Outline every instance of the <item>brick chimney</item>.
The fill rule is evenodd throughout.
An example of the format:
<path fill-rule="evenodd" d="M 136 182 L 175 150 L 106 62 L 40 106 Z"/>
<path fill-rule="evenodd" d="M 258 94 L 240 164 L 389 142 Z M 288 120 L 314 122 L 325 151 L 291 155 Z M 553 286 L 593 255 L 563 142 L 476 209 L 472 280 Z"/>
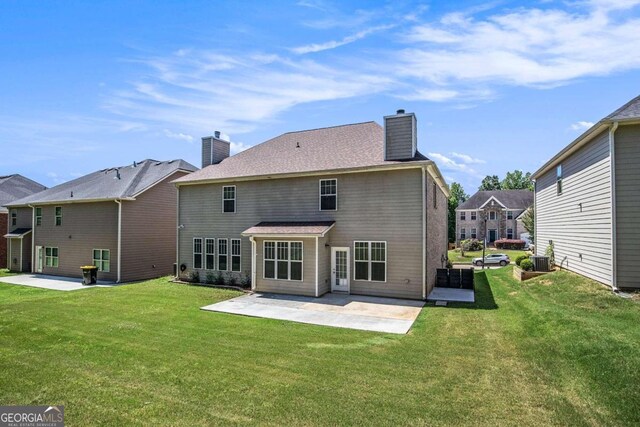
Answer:
<path fill-rule="evenodd" d="M 230 142 L 224 139 L 220 131 L 215 131 L 213 136 L 202 137 L 202 169 L 210 165 L 219 163 L 230 155 Z"/>
<path fill-rule="evenodd" d="M 417 130 L 416 117 L 414 113 L 405 113 L 405 110 L 399 109 L 396 114 L 384 117 L 384 156 L 385 160 L 405 160 L 414 158 L 417 148 Z"/>

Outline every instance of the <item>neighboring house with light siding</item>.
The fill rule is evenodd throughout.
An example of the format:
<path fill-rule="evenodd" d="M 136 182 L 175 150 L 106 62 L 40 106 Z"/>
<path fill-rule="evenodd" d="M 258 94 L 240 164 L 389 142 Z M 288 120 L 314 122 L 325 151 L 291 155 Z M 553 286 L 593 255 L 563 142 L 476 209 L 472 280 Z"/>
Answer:
<path fill-rule="evenodd" d="M 535 180 L 535 238 L 537 255 L 544 255 L 549 244 L 553 244 L 556 264 L 615 288 L 640 288 L 640 263 L 638 259 L 640 234 L 640 96 L 626 104 L 594 125 L 555 156 L 532 175 Z"/>
<path fill-rule="evenodd" d="M 317 296 L 330 292 L 335 292 L 405 298 L 425 299 L 434 285 L 436 270 L 445 264 L 447 251 L 447 206 L 448 188 L 436 165 L 417 151 L 416 116 L 400 110 L 397 114 L 385 117 L 383 127 L 374 122 L 369 122 L 287 133 L 229 157 L 229 143 L 217 135 L 203 139 L 203 169 L 176 181 L 179 191 L 178 231 L 178 263 L 182 279 L 192 278 L 197 271 L 201 282 L 221 274 L 239 280 L 249 278 L 255 291 Z"/>
<path fill-rule="evenodd" d="M 13 201 L 44 190 L 46 187 L 30 179 L 18 174 L 12 174 L 14 175 L 0 176 L 0 230 L 7 230 L 11 223 L 17 223 L 17 212 L 14 210 L 10 212 L 5 205 Z M 8 264 L 8 248 L 6 239 L 0 238 L 0 269 L 7 268 Z M 24 236 L 29 240 L 30 236 Z"/>
<path fill-rule="evenodd" d="M 9 210 L 16 212 L 16 222 L 10 223 L 5 236 L 11 249 L 9 256 L 11 270 L 17 272 L 32 272 L 59 276 L 80 277 L 82 273 L 80 267 L 86 265 L 99 266 L 98 276 L 100 280 L 121 282 L 139 280 L 171 274 L 175 260 L 177 193 L 172 181 L 198 169 L 183 160 L 165 161 L 146 160 L 132 165 L 101 170 L 27 197 L 8 203 Z"/>

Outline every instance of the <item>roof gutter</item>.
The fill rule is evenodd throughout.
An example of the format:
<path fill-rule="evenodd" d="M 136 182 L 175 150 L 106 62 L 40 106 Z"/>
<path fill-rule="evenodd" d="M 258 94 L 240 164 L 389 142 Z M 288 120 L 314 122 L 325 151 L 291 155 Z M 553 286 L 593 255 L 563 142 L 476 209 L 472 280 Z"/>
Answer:
<path fill-rule="evenodd" d="M 21 204 L 17 204 L 5 205 L 8 207 L 29 207 L 32 205 L 39 205 L 43 206 L 60 205 L 78 203 L 110 202 L 118 200 L 123 201 L 132 201 L 137 200 L 133 197 L 124 197 L 115 199 L 114 198 L 98 199 L 84 199 L 72 200 L 54 201 L 50 201 L 42 202 L 37 200 L 31 201 L 27 203 Z"/>
<path fill-rule="evenodd" d="M 616 219 L 617 215 L 616 210 L 616 177 L 615 173 L 616 169 L 615 158 L 615 133 L 619 124 L 616 120 L 609 128 L 610 163 L 611 171 L 611 188 L 612 210 L 612 225 L 611 229 L 612 249 L 612 288 L 613 292 L 618 292 L 617 283 L 617 223 Z"/>

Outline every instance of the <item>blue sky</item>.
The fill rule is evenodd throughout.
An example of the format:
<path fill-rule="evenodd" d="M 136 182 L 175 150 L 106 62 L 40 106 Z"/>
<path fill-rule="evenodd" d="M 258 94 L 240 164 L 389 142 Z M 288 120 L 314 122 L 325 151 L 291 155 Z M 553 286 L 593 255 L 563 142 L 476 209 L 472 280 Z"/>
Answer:
<path fill-rule="evenodd" d="M 127 164 L 146 158 L 165 159 L 182 158 L 199 166 L 199 138 L 219 130 L 230 136 L 234 152 L 288 131 L 381 119 L 399 108 L 417 113 L 420 151 L 435 159 L 448 180 L 461 182 L 469 193 L 474 193 L 482 177 L 518 168 L 531 172 L 596 121 L 640 93 L 640 0 L 546 1 L 522 2 L 502 1 L 418 2 L 399 0 L 385 2 L 305 0 L 259 2 L 188 1 L 111 1 L 84 2 L 8 1 L 0 2 L 0 119 L 0 174 L 19 173 L 51 186 L 101 168 Z"/>

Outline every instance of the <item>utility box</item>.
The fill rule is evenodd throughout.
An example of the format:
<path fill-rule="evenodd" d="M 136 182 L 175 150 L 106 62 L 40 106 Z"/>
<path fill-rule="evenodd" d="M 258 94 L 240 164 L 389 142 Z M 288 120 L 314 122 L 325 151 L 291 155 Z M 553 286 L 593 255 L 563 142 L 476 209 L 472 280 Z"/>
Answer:
<path fill-rule="evenodd" d="M 549 257 L 545 256 L 531 256 L 530 259 L 533 263 L 534 267 L 534 271 L 546 272 L 550 271 L 551 268 L 549 260 Z"/>

